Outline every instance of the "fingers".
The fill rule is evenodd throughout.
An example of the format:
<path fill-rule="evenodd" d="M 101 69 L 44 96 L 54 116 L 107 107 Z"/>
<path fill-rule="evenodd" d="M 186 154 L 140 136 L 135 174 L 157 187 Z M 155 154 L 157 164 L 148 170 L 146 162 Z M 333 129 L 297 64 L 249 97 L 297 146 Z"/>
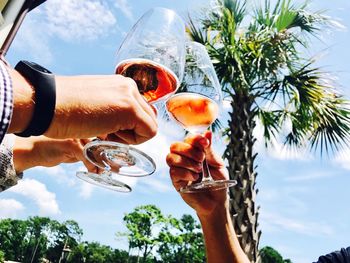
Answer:
<path fill-rule="evenodd" d="M 175 142 L 170 147 L 170 153 L 168 154 L 166 159 L 167 163 L 170 167 L 171 178 L 175 187 L 177 190 L 195 181 L 199 178 L 198 174 L 202 173 L 204 159 L 206 159 L 209 169 L 214 180 L 227 179 L 227 172 L 222 158 L 217 154 L 216 154 L 211 146 L 212 133 L 208 131 L 201 135 L 193 135 L 188 137 L 182 142 Z"/>
<path fill-rule="evenodd" d="M 135 88 L 133 89 L 135 98 L 138 102 L 144 111 L 152 118 L 154 122 L 156 122 L 157 116 L 157 112 L 155 108 L 149 104 L 148 103 L 144 97 L 140 94 L 136 84 L 133 80 L 133 84 Z"/>
<path fill-rule="evenodd" d="M 168 165 L 172 168 L 172 167 L 176 167 L 186 169 L 195 173 L 200 173 L 202 170 L 202 163 L 186 157 L 185 156 L 172 153 L 169 153 L 166 158 L 166 161 Z"/>
<path fill-rule="evenodd" d="M 176 142 L 178 143 L 173 143 L 170 147 L 170 152 L 176 154 L 184 156 L 197 162 L 203 162 L 203 161 L 205 157 L 204 151 L 202 151 L 198 148 L 194 147 L 190 144 L 186 143 Z"/>
<path fill-rule="evenodd" d="M 136 113 L 138 121 L 137 120 L 133 135 L 130 131 L 120 137 L 132 144 L 138 144 L 146 141 L 151 138 L 155 136 L 157 131 L 157 120 L 156 111 L 154 107 L 150 106 L 142 95 L 138 91 L 136 83 L 132 80 L 133 89 L 133 93 L 134 97 L 138 104 L 138 107 L 136 107 Z"/>
<path fill-rule="evenodd" d="M 171 144 L 170 151 L 179 155 L 182 155 L 197 161 L 198 162 L 202 162 L 206 158 L 207 162 L 210 167 L 219 168 L 224 167 L 224 163 L 222 159 L 219 155 L 215 153 L 214 149 L 211 146 L 212 134 L 209 130 L 202 135 L 193 135 L 189 136 L 182 142 L 178 142 Z"/>
<path fill-rule="evenodd" d="M 212 132 L 208 131 L 206 131 L 203 136 L 210 142 L 209 146 L 205 148 L 205 157 L 209 166 L 212 167 L 220 169 L 220 168 L 224 168 L 225 165 L 223 160 L 214 150 L 211 145 L 212 137 Z"/>
<path fill-rule="evenodd" d="M 136 106 L 134 119 L 133 123 L 135 123 L 131 129 L 121 129 L 115 133 L 118 138 L 128 144 L 139 144 L 144 142 L 150 139 L 156 135 L 158 127 L 156 120 L 151 116 L 145 113 L 145 112 L 140 106 Z"/>
<path fill-rule="evenodd" d="M 108 134 L 105 138 L 104 140 L 116 142 L 125 144 L 129 144 L 129 142 L 128 141 L 121 138 L 122 134 L 119 133 L 121 132 L 117 132 L 113 134 Z"/>
<path fill-rule="evenodd" d="M 195 147 L 202 151 L 210 145 L 210 141 L 205 137 L 203 135 L 197 134 L 195 135 L 191 135 L 185 138 L 184 143 L 186 143 L 192 146 L 193 147 Z"/>
<path fill-rule="evenodd" d="M 170 176 L 174 186 L 177 191 L 179 191 L 181 187 L 182 188 L 183 188 L 190 184 L 190 183 L 198 180 L 200 175 L 198 173 L 194 173 L 186 169 L 178 167 L 172 167 L 170 170 Z"/>

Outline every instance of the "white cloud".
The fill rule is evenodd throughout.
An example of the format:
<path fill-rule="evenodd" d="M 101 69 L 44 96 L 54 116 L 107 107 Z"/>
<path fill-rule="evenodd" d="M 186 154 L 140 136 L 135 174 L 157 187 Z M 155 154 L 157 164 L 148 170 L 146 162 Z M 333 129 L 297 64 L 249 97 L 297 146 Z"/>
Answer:
<path fill-rule="evenodd" d="M 34 201 L 37 205 L 39 209 L 39 215 L 55 215 L 60 214 L 60 210 L 57 202 L 55 193 L 50 192 L 43 183 L 33 179 L 23 179 L 25 180 L 20 180 L 18 184 L 7 191 L 15 193 L 22 195 Z"/>
<path fill-rule="evenodd" d="M 284 178 L 285 181 L 292 182 L 301 182 L 314 180 L 326 178 L 337 176 L 337 175 L 338 174 L 329 172 L 315 171 L 317 172 L 310 173 L 310 172 L 307 174 L 299 176 L 292 176 Z"/>
<path fill-rule="evenodd" d="M 261 211 L 261 228 L 265 231 L 288 231 L 293 232 L 304 235 L 317 237 L 320 236 L 326 236 L 326 237 L 334 235 L 334 229 L 329 225 L 325 223 L 321 222 L 311 222 L 301 221 L 295 218 L 287 217 L 280 215 L 276 213 L 272 213 L 265 211 Z"/>
<path fill-rule="evenodd" d="M 127 0 L 116 0 L 115 7 L 121 11 L 128 19 L 133 20 L 134 18 L 131 7 L 128 2 Z"/>
<path fill-rule="evenodd" d="M 101 36 L 111 31 L 116 24 L 116 19 L 105 1 L 95 0 L 85 1 L 87 0 L 49 0 L 45 6 L 46 10 L 45 19 L 50 33 L 58 36 L 65 40 L 88 40 L 97 39 Z"/>
<path fill-rule="evenodd" d="M 271 139 L 271 145 L 266 150 L 265 144 L 263 127 L 260 121 L 256 120 L 256 127 L 253 134 L 257 140 L 254 147 L 256 152 L 265 152 L 269 156 L 276 159 L 281 160 L 308 160 L 313 159 L 311 155 L 308 151 L 306 147 L 302 148 L 294 148 L 287 146 L 283 143 L 277 139 Z M 289 129 L 286 126 L 285 129 Z"/>
<path fill-rule="evenodd" d="M 25 209 L 22 203 L 21 203 L 14 199 L 0 199 L 0 218 L 13 218 L 17 217 L 18 213 L 19 213 Z"/>
<path fill-rule="evenodd" d="M 53 62 L 53 55 L 49 47 L 49 38 L 46 32 L 45 28 L 45 24 L 32 19 L 32 16 L 28 16 L 23 24 L 21 29 L 18 34 L 14 42 L 13 47 L 18 52 L 22 53 L 28 57 L 28 53 L 30 54 L 31 58 L 36 61 L 40 61 L 47 66 Z"/>
<path fill-rule="evenodd" d="M 38 172 L 44 174 L 46 175 L 44 176 L 50 176 L 55 179 L 54 180 L 60 184 L 62 184 L 71 187 L 75 186 L 77 182 L 77 180 L 75 180 L 75 172 L 76 166 L 75 166 L 71 164 L 67 165 L 60 165 L 53 167 L 43 167 L 39 166 L 34 168 L 32 172 Z"/>
<path fill-rule="evenodd" d="M 336 155 L 334 159 L 334 163 L 339 166 L 340 166 L 345 169 L 350 170 L 350 149 L 346 149 L 346 150 L 339 151 Z"/>
<path fill-rule="evenodd" d="M 154 192 L 155 191 L 162 193 L 171 192 L 171 191 L 175 191 L 170 182 L 170 180 L 167 181 L 163 180 L 160 179 L 155 176 L 157 176 L 155 173 L 155 175 L 142 181 L 142 184 L 147 187 L 146 188 L 148 192 L 150 191 Z"/>
<path fill-rule="evenodd" d="M 89 183 L 85 182 L 82 181 L 80 187 L 80 189 L 79 196 L 83 198 L 84 199 L 89 199 L 91 197 L 94 187 L 95 186 Z"/>
<path fill-rule="evenodd" d="M 97 0 L 50 0 L 41 8 L 33 10 L 33 15 L 26 17 L 21 29 L 14 44 L 16 52 L 24 53 L 28 58 L 28 52 L 33 60 L 38 61 L 46 65 L 50 65 L 54 60 L 52 52 L 50 48 L 50 37 L 57 37 L 67 41 L 88 41 L 97 39 L 113 31 L 118 30 L 116 18 L 111 11 L 107 1 Z"/>
<path fill-rule="evenodd" d="M 287 183 L 286 186 L 281 187 L 277 188 L 267 188 L 262 191 L 259 191 L 259 194 L 257 196 L 257 201 L 262 207 L 266 208 L 274 209 L 280 206 L 280 200 L 283 200 L 283 206 L 279 208 L 279 212 L 283 213 L 287 213 L 290 211 L 298 211 L 299 214 L 304 214 L 308 212 L 309 208 L 303 197 L 306 194 L 310 193 L 310 188 L 303 186 L 298 185 L 296 186 L 289 186 Z"/>

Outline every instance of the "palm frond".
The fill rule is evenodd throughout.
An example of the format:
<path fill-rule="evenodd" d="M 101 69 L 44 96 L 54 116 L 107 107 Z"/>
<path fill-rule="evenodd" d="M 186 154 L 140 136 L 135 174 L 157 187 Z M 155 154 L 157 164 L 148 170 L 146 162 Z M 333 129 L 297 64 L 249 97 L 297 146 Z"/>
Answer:
<path fill-rule="evenodd" d="M 246 0 L 237 1 L 235 0 L 217 0 L 216 3 L 217 8 L 214 9 L 216 10 L 209 10 L 207 17 L 206 17 L 202 20 L 202 24 L 207 28 L 211 28 L 215 30 L 219 30 L 218 24 L 217 22 L 221 20 L 224 15 L 225 17 L 225 13 L 229 13 L 233 20 L 234 24 L 236 28 L 241 24 L 244 19 L 246 15 L 246 8 L 247 4 Z"/>
<path fill-rule="evenodd" d="M 321 104 L 319 109 L 315 115 L 315 122 L 316 124 L 310 137 L 311 147 L 315 149 L 320 148 L 321 155 L 325 149 L 327 153 L 330 150 L 334 151 L 338 150 L 343 147 L 349 146 L 350 126 L 350 108 L 348 103 L 343 97 L 338 95 L 334 95 L 333 97 L 329 97 L 325 102 Z"/>
<path fill-rule="evenodd" d="M 241 24 L 241 23 L 246 15 L 246 13 L 247 1 L 245 0 L 240 1 L 232 0 L 222 0 L 223 4 L 222 6 L 227 9 L 230 10 L 234 18 L 235 24 L 237 25 Z"/>
<path fill-rule="evenodd" d="M 281 128 L 279 120 L 281 117 L 282 112 L 278 110 L 274 111 L 270 111 L 262 109 L 258 109 L 256 113 L 257 113 L 257 116 L 261 123 L 263 128 L 263 135 L 265 142 L 265 146 L 267 146 L 269 142 L 270 143 L 273 138 L 276 138 L 277 134 L 279 133 Z"/>
<path fill-rule="evenodd" d="M 186 28 L 186 31 L 188 35 L 191 39 L 193 41 L 201 43 L 201 44 L 206 45 L 208 41 L 208 39 L 206 31 L 195 24 L 194 20 L 190 17 L 188 19 L 188 24 Z"/>
<path fill-rule="evenodd" d="M 255 13 L 255 21 L 251 26 L 256 29 L 259 28 L 264 28 L 268 27 L 276 29 L 279 32 L 286 30 L 295 29 L 297 28 L 301 31 L 313 34 L 317 33 L 321 28 L 325 25 L 331 24 L 329 17 L 323 15 L 323 11 L 313 12 L 308 12 L 308 2 L 303 3 L 299 6 L 294 5 L 291 0 L 279 0 L 277 1 L 273 10 L 271 10 L 271 5 L 270 0 L 266 0 L 264 6 L 260 6 L 256 8 Z"/>
<path fill-rule="evenodd" d="M 350 136 L 350 108 L 347 101 L 341 96 L 336 93 L 332 87 L 328 85 L 323 80 L 324 73 L 316 68 L 309 68 L 311 62 L 298 71 L 286 77 L 283 83 L 297 94 L 291 98 L 296 110 L 290 114 L 293 126 L 292 131 L 286 138 L 286 143 L 291 144 L 299 144 L 306 140 L 310 140 L 310 145 L 312 149 L 319 149 L 321 153 L 335 150 L 346 145 Z"/>

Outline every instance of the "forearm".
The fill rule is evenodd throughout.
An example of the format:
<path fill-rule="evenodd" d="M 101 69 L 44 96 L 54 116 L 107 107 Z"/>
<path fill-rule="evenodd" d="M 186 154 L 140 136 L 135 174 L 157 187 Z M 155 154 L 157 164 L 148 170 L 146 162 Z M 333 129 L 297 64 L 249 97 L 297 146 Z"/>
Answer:
<path fill-rule="evenodd" d="M 34 104 L 35 104 L 34 100 L 35 94 L 33 89 L 27 80 L 16 71 L 16 70 L 8 68 L 8 70 L 10 73 L 13 85 L 13 113 L 10 125 L 7 133 L 18 133 L 23 131 L 28 126 L 33 114 L 34 110 Z"/>
<path fill-rule="evenodd" d="M 207 262 L 210 263 L 231 262 L 238 263 L 249 263 L 248 259 L 241 248 L 238 240 L 234 231 L 229 212 L 227 208 L 223 206 L 219 208 L 210 215 L 202 216 L 199 215 L 200 223 L 201 221 L 205 242 L 206 248 Z"/>

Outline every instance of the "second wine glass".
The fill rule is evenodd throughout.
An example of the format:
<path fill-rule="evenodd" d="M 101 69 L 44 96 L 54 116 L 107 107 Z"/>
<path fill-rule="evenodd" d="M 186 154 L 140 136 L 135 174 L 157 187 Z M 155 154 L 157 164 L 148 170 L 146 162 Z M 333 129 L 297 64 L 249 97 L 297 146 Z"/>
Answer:
<path fill-rule="evenodd" d="M 187 42 L 187 51 L 185 71 L 183 85 L 178 93 L 169 98 L 166 103 L 166 107 L 171 117 L 188 131 L 195 134 L 202 133 L 210 127 L 218 117 L 222 102 L 222 96 L 221 87 L 210 59 L 205 47 L 197 42 Z M 219 190 L 231 187 L 237 184 L 235 180 L 214 180 L 211 176 L 206 159 L 203 162 L 202 178 L 201 182 L 195 182 L 179 190 L 183 193 L 193 193 L 211 190 Z"/>
<path fill-rule="evenodd" d="M 183 21 L 174 11 L 164 8 L 153 8 L 142 16 L 129 32 L 117 53 L 115 73 L 120 74 L 133 79 L 136 83 L 140 92 L 149 103 L 153 103 L 164 100 L 176 91 L 179 86 L 183 75 L 185 59 L 185 26 Z M 106 141 L 95 141 L 86 145 L 84 149 L 85 157 L 96 166 L 106 171 L 100 176 L 97 183 L 96 177 L 89 174 L 85 174 L 89 178 L 88 182 L 93 182 L 100 185 L 111 183 L 111 172 L 115 173 L 119 175 L 138 177 L 150 175 L 155 172 L 156 168 L 155 162 L 146 154 L 133 147 L 124 144 Z"/>

